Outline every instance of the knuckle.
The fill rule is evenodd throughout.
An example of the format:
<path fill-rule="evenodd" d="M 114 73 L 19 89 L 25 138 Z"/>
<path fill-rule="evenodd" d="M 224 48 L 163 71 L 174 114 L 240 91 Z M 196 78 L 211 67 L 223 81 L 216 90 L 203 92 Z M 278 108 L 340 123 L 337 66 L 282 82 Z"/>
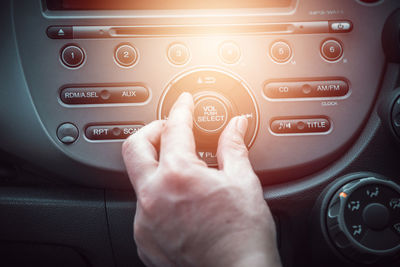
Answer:
<path fill-rule="evenodd" d="M 238 155 L 239 156 L 247 157 L 248 155 L 248 150 L 241 136 L 235 135 L 234 135 L 229 138 L 229 139 L 225 141 L 225 145 L 227 149 L 235 151 Z"/>
<path fill-rule="evenodd" d="M 131 136 L 129 137 L 123 142 L 122 147 L 122 154 L 124 155 L 129 154 L 129 153 L 131 149 L 134 144 L 134 139 L 133 141 L 134 136 Z"/>
<path fill-rule="evenodd" d="M 143 213 L 148 215 L 157 214 L 158 204 L 158 202 L 155 196 L 152 196 L 143 192 L 140 193 L 140 198 L 138 199 L 138 203 L 140 206 L 140 208 Z M 141 229 L 140 226 L 137 226 L 139 231 Z"/>

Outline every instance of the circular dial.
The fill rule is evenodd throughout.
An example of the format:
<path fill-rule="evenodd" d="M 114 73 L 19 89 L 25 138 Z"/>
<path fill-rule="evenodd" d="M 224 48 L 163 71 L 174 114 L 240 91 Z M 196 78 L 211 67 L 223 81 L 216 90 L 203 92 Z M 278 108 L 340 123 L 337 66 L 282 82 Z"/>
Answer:
<path fill-rule="evenodd" d="M 167 119 L 170 110 L 172 106 L 181 93 L 185 92 L 189 92 L 193 95 L 194 101 L 194 126 L 193 131 L 195 136 L 197 152 L 200 158 L 205 161 L 208 165 L 213 166 L 217 165 L 216 154 L 216 150 L 219 136 L 231 118 L 240 115 L 246 116 L 248 120 L 248 129 L 244 139 L 246 144 L 249 148 L 254 140 L 258 127 L 258 109 L 252 93 L 244 82 L 235 76 L 224 71 L 213 69 L 198 69 L 184 73 L 169 83 L 161 98 L 158 114 L 160 119 Z"/>
<path fill-rule="evenodd" d="M 371 263 L 376 261 L 383 257 L 393 255 L 400 251 L 400 187 L 392 181 L 371 177 L 354 180 L 344 185 L 333 196 L 328 205 L 328 210 L 326 214 L 326 223 L 328 233 L 331 240 L 334 244 L 342 253 L 356 261 L 365 261 L 362 263 Z"/>

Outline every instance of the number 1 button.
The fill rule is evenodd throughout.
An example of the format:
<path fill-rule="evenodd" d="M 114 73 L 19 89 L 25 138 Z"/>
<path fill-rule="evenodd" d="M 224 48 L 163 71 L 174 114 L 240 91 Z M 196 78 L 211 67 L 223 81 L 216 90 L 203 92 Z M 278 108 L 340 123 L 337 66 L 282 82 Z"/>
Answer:
<path fill-rule="evenodd" d="M 130 45 L 126 44 L 122 44 L 117 47 L 115 51 L 115 59 L 118 64 L 124 67 L 128 67 L 133 65 L 137 62 L 138 55 L 134 47 Z"/>

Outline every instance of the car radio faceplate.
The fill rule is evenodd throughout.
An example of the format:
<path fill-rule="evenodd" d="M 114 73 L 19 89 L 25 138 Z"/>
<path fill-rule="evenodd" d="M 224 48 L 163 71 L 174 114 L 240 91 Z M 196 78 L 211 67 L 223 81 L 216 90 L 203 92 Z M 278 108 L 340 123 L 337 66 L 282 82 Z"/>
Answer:
<path fill-rule="evenodd" d="M 193 93 L 200 110 L 213 105 L 215 115 L 230 118 L 234 115 L 253 114 L 247 140 L 251 162 L 264 184 L 283 182 L 313 173 L 337 159 L 355 139 L 367 118 L 377 93 L 385 62 L 380 37 L 385 19 L 400 3 L 390 0 L 374 6 L 361 4 L 357 1 L 330 1 L 292 1 L 290 5 L 283 7 L 205 10 L 151 10 L 114 10 L 106 14 L 100 10 L 49 10 L 39 1 L 19 1 L 14 4 L 15 25 L 20 57 L 31 96 L 48 136 L 64 155 L 92 168 L 124 173 L 124 167 L 121 156 L 122 140 L 151 121 L 165 117 L 176 95 L 169 97 L 183 77 L 193 77 L 193 85 L 189 82 L 177 91 L 185 90 Z M 211 130 L 204 131 L 199 121 L 195 126 L 196 135 L 208 136 L 215 141 L 221 128 L 207 125 Z M 72 125 L 75 140 L 64 144 L 62 140 L 69 132 L 63 132 L 62 139 L 58 135 L 58 128 L 66 123 Z M 211 81 L 220 77 L 232 77 L 238 86 L 223 83 L 214 88 Z M 214 149 L 202 149 L 203 155 L 214 157 Z M 204 83 L 198 91 L 200 77 Z M 58 172 L 62 173 L 62 166 L 58 165 Z M 242 106 L 251 110 L 242 112 Z"/>

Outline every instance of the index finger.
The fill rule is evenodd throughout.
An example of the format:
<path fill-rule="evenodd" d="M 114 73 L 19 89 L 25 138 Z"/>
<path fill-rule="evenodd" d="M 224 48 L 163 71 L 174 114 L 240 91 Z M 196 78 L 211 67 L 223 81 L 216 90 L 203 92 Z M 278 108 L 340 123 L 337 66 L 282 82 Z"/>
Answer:
<path fill-rule="evenodd" d="M 160 156 L 160 161 L 169 155 L 195 155 L 195 141 L 192 128 L 193 128 L 193 112 L 194 106 L 192 94 L 186 92 L 181 94 L 173 106 L 170 111 L 169 116 L 164 128 L 164 131 L 161 137 Z"/>

